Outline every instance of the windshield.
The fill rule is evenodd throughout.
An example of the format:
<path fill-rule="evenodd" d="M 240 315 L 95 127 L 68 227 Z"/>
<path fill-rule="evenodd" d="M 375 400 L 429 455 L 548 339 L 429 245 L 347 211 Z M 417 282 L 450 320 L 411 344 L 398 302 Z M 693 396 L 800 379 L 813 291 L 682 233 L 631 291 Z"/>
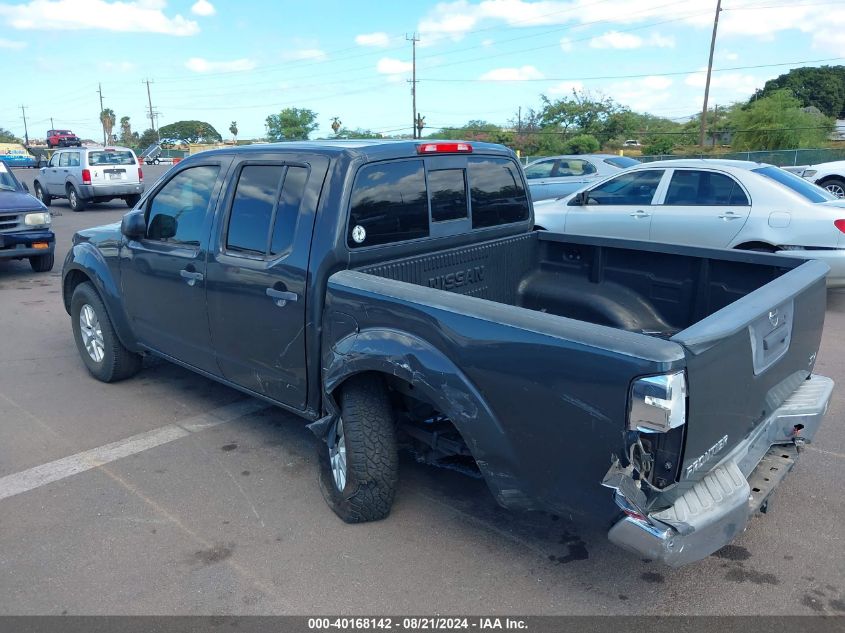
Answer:
<path fill-rule="evenodd" d="M 14 177 L 9 170 L 4 162 L 0 161 L 0 190 L 17 191 L 17 183 Z"/>
<path fill-rule="evenodd" d="M 116 165 L 131 165 L 135 164 L 135 160 L 131 151 L 93 151 L 89 153 L 89 166 Z"/>
<path fill-rule="evenodd" d="M 72 135 L 73 133 L 69 130 L 60 130 L 56 132 L 59 135 Z"/>
<path fill-rule="evenodd" d="M 640 164 L 640 161 L 629 157 L 619 156 L 621 157 L 613 157 L 604 159 L 604 162 L 613 166 L 623 169 L 639 164 Z"/>
<path fill-rule="evenodd" d="M 823 189 L 794 174 L 773 166 L 769 166 L 751 170 L 775 181 L 814 203 L 819 203 L 837 199 L 837 197 Z"/>

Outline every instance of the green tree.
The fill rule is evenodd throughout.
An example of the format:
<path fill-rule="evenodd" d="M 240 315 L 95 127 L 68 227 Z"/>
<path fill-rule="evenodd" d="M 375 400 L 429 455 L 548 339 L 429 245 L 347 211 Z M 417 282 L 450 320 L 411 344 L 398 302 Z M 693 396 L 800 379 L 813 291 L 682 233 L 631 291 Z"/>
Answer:
<path fill-rule="evenodd" d="M 342 127 L 338 129 L 335 135 L 336 138 L 345 139 L 378 139 L 383 137 L 379 134 L 367 129 L 358 128 L 352 129 Z"/>
<path fill-rule="evenodd" d="M 116 121 L 116 116 L 113 110 L 109 108 L 103 109 L 100 114 L 100 118 L 107 144 L 110 143 L 112 139 L 112 134 Z"/>
<path fill-rule="evenodd" d="M 597 152 L 601 148 L 599 141 L 593 136 L 589 134 L 580 134 L 564 142 L 564 153 L 569 154 L 587 154 Z"/>
<path fill-rule="evenodd" d="M 762 90 L 758 90 L 751 99 L 748 105 L 752 105 L 756 100 L 770 96 L 775 92 L 782 89 L 789 89 L 804 107 L 814 106 L 827 116 L 832 117 L 845 118 L 845 66 L 805 67 L 793 69 L 788 72 L 766 82 Z"/>
<path fill-rule="evenodd" d="M 790 89 L 782 89 L 754 101 L 746 109 L 740 109 L 732 113 L 732 126 L 735 131 L 732 142 L 732 147 L 737 150 L 767 150 L 818 147 L 825 143 L 828 135 L 833 128 L 833 121 L 824 115 L 803 110 L 801 101 L 795 97 Z"/>
<path fill-rule="evenodd" d="M 158 136 L 154 130 L 150 128 L 144 131 L 137 140 L 137 147 L 144 149 L 154 144 L 158 144 Z"/>
<path fill-rule="evenodd" d="M 238 125 L 236 121 L 232 121 L 229 127 L 229 131 L 233 136 L 233 142 L 237 144 L 238 126 Z"/>
<path fill-rule="evenodd" d="M 133 143 L 133 134 L 131 129 L 130 116 L 124 116 L 120 118 L 121 138 L 121 144 L 128 146 Z"/>
<path fill-rule="evenodd" d="M 310 134 L 318 128 L 316 121 L 318 115 L 314 111 L 304 108 L 285 108 L 280 113 L 268 116 L 266 120 L 267 134 L 269 140 L 276 141 L 307 140 Z"/>
<path fill-rule="evenodd" d="M 18 137 L 10 131 L 4 128 L 0 127 L 0 142 L 14 143 L 19 141 Z"/>
<path fill-rule="evenodd" d="M 542 108 L 540 112 L 540 122 L 543 129 L 560 131 L 566 134 L 570 132 L 591 134 L 602 140 L 609 140 L 621 133 L 624 120 L 619 116 L 628 111 L 609 97 L 593 97 L 589 92 L 573 90 L 572 95 L 553 101 L 541 94 Z"/>
<path fill-rule="evenodd" d="M 222 137 L 211 124 L 203 121 L 193 120 L 185 120 L 162 126 L 159 130 L 159 136 L 162 141 L 196 143 L 212 143 L 222 141 Z"/>

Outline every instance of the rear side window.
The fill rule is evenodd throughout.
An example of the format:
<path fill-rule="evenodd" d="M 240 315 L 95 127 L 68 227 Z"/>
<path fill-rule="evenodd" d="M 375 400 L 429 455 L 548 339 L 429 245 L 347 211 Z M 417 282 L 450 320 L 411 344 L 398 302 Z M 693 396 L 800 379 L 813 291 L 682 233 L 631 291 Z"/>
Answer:
<path fill-rule="evenodd" d="M 226 243 L 227 250 L 265 255 L 267 249 L 273 212 L 279 195 L 279 187 L 284 170 L 282 165 L 246 165 L 241 171 L 238 181 L 229 218 Z"/>
<path fill-rule="evenodd" d="M 471 195 L 472 223 L 473 228 L 482 228 L 523 221 L 529 219 L 529 205 L 521 180 L 514 171 L 515 165 L 508 159 L 492 157 L 469 157 L 468 162 L 468 176 Z"/>
<path fill-rule="evenodd" d="M 736 181 L 726 175 L 713 172 L 693 170 L 676 170 L 672 176 L 664 204 L 669 205 L 706 206 L 728 206 L 735 205 L 748 206 L 749 202 L 747 197 Z"/>
<path fill-rule="evenodd" d="M 119 151 L 93 151 L 88 153 L 88 165 L 93 166 L 122 165 L 134 165 L 135 161 L 134 154 L 130 151 Z"/>
<path fill-rule="evenodd" d="M 618 157 L 613 157 L 605 158 L 604 162 L 608 164 L 618 168 L 623 169 L 640 164 L 640 161 L 629 157 L 620 156 Z"/>
<path fill-rule="evenodd" d="M 429 234 L 429 216 L 423 160 L 408 160 L 389 163 L 375 163 L 362 167 L 357 174 L 352 195 L 347 241 L 351 248 L 404 241 L 425 237 Z"/>
<path fill-rule="evenodd" d="M 286 251 L 292 245 L 298 217 L 305 190 L 308 174 L 308 168 L 292 166 L 287 169 L 276 214 L 270 252 L 274 255 L 278 255 Z"/>

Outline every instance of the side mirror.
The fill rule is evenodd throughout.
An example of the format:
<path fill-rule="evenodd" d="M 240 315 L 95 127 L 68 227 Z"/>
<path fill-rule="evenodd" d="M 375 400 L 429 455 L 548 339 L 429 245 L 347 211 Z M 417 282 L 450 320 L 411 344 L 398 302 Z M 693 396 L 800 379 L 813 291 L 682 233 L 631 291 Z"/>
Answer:
<path fill-rule="evenodd" d="M 24 190 L 28 193 L 30 192 L 30 190 L 27 184 L 28 183 L 23 182 L 21 183 Z"/>
<path fill-rule="evenodd" d="M 589 194 L 587 190 L 584 190 L 577 193 L 571 201 L 569 206 L 585 206 L 588 204 Z"/>
<path fill-rule="evenodd" d="M 143 212 L 137 211 L 133 211 L 124 216 L 121 223 L 121 233 L 127 238 L 131 240 L 139 240 L 145 237 L 147 228 L 145 222 Z"/>

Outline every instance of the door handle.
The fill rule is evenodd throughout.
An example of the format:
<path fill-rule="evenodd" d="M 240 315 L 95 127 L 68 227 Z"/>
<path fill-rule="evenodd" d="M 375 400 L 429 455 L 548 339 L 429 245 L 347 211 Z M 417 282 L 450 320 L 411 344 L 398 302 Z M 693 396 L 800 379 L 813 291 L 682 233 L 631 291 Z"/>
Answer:
<path fill-rule="evenodd" d="M 630 214 L 631 217 L 638 219 L 650 217 L 651 214 L 646 212 L 642 210 L 637 210 L 637 211 Z"/>
<path fill-rule="evenodd" d="M 723 220 L 727 221 L 729 220 L 740 219 L 742 216 L 731 211 L 729 211 L 722 214 L 721 213 L 718 217 Z"/>
<path fill-rule="evenodd" d="M 278 307 L 284 307 L 288 301 L 294 302 L 298 300 L 298 296 L 296 293 L 288 291 L 277 290 L 271 287 L 266 289 L 266 295 L 271 298 Z"/>
<path fill-rule="evenodd" d="M 180 276 L 184 279 L 189 286 L 194 286 L 197 281 L 202 281 L 204 277 L 202 273 L 191 271 L 186 269 L 180 270 Z"/>

